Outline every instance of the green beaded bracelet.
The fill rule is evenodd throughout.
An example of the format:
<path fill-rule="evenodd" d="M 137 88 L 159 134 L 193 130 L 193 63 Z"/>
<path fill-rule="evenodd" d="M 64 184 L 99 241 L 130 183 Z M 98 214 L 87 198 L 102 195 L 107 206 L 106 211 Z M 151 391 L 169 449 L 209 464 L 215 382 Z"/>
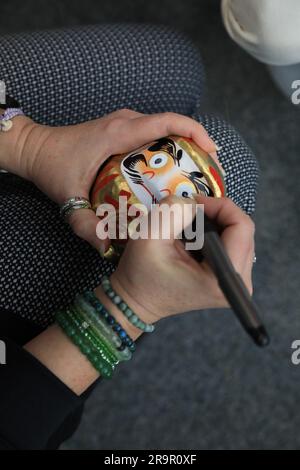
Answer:
<path fill-rule="evenodd" d="M 117 349 L 122 345 L 122 341 L 118 336 L 97 314 L 94 309 L 84 298 L 80 296 L 76 296 L 73 307 L 79 311 L 83 317 L 83 320 L 88 323 L 91 329 L 96 331 L 96 334 L 103 335 L 110 344 L 113 349 L 114 353 L 120 362 L 130 360 L 132 356 L 132 354 L 128 347 L 127 347 L 122 350 Z"/>
<path fill-rule="evenodd" d="M 82 316 L 82 314 L 77 311 L 72 305 L 70 309 L 67 310 L 67 313 L 70 319 L 75 323 L 77 327 L 82 333 L 86 337 L 90 340 L 93 345 L 99 349 L 99 351 L 103 351 L 107 359 L 111 365 L 118 365 L 119 361 L 113 349 L 102 334 L 94 331 Z"/>
<path fill-rule="evenodd" d="M 63 319 L 57 320 L 66 324 L 71 328 L 72 328 L 76 331 L 76 335 L 74 335 L 74 339 L 76 344 L 80 346 L 82 344 L 88 346 L 93 353 L 99 356 L 99 360 L 101 361 L 113 371 L 115 368 L 116 363 L 108 357 L 107 352 L 105 348 L 102 344 L 100 345 L 96 343 L 90 335 L 86 333 L 83 329 L 78 326 L 78 322 L 74 321 L 69 312 L 66 317 L 66 312 L 63 313 Z M 84 351 L 81 352 L 85 353 Z"/>
<path fill-rule="evenodd" d="M 121 341 L 122 345 L 117 349 L 122 350 L 127 346 L 132 353 L 137 349 L 134 342 L 123 328 L 117 321 L 108 311 L 98 299 L 94 292 L 90 291 L 85 291 L 82 296 L 94 309 L 94 315 L 104 320 L 105 324 L 114 331 Z"/>
<path fill-rule="evenodd" d="M 110 280 L 107 276 L 104 276 L 101 281 L 101 285 L 103 290 L 107 296 L 122 312 L 127 318 L 130 323 L 144 332 L 154 332 L 155 326 L 151 324 L 148 324 L 144 322 L 135 314 L 121 297 L 116 293 L 112 287 Z"/>
<path fill-rule="evenodd" d="M 99 351 L 93 347 L 87 342 L 83 336 L 81 331 L 71 322 L 68 319 L 65 312 L 57 312 L 56 317 L 57 324 L 59 325 L 64 332 L 70 339 L 80 350 L 87 358 L 96 370 L 100 373 L 102 377 L 107 378 L 112 378 L 114 368 L 111 365 Z"/>

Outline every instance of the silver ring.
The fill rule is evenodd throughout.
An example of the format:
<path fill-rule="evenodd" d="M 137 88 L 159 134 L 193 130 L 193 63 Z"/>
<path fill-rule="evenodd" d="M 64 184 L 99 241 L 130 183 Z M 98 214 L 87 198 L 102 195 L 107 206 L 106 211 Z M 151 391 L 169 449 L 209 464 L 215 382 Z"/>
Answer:
<path fill-rule="evenodd" d="M 60 213 L 62 217 L 66 220 L 68 220 L 71 214 L 75 211 L 81 209 L 91 209 L 91 204 L 89 200 L 87 198 L 76 196 L 77 197 L 72 197 L 67 200 L 61 205 L 60 209 Z"/>

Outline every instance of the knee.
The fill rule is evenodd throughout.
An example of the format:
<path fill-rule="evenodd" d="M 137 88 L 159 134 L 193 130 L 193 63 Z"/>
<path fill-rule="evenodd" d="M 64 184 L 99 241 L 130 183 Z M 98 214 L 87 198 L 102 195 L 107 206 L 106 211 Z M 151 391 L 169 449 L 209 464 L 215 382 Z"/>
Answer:
<path fill-rule="evenodd" d="M 207 116 L 203 116 L 198 119 L 206 129 L 211 137 L 221 149 L 218 152 L 219 159 L 226 173 L 225 179 L 227 190 L 227 195 L 240 207 L 248 214 L 252 214 L 255 210 L 255 206 L 257 189 L 259 172 L 258 163 L 252 151 L 237 131 L 230 125 L 224 121 L 218 118 Z"/>
<path fill-rule="evenodd" d="M 151 108 L 151 112 L 162 112 L 169 111 L 187 115 L 193 114 L 197 109 L 201 101 L 204 88 L 204 68 L 200 52 L 190 39 L 182 33 L 165 26 L 159 25 L 135 25 L 135 29 L 134 34 L 139 43 L 140 50 L 147 54 L 145 61 L 145 66 L 148 72 L 153 92 L 156 96 L 152 96 Z"/>

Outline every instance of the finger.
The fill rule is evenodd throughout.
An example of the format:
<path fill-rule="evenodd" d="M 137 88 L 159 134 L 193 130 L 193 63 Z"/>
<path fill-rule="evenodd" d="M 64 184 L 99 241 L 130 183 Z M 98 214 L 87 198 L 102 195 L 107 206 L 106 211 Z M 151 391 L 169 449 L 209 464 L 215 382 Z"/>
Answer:
<path fill-rule="evenodd" d="M 89 209 L 80 209 L 73 212 L 69 218 L 69 223 L 76 235 L 85 240 L 90 244 L 102 255 L 107 251 L 110 245 L 110 241 L 109 238 L 103 239 L 99 239 L 97 235 L 97 226 L 99 222 L 99 219 L 93 211 Z"/>
<path fill-rule="evenodd" d="M 216 151 L 216 145 L 210 137 L 204 127 L 196 121 L 188 117 L 173 113 L 163 113 L 139 117 L 135 119 L 129 120 L 127 124 L 128 128 L 127 135 L 127 146 L 130 148 L 139 146 L 156 139 L 170 135 L 176 135 L 190 138 L 204 150 L 210 153 Z"/>
<path fill-rule="evenodd" d="M 111 120 L 116 118 L 133 119 L 144 116 L 144 114 L 140 113 L 130 109 L 124 108 L 123 109 L 117 110 L 108 114 L 103 116 L 103 119 L 107 120 Z"/>
<path fill-rule="evenodd" d="M 217 151 L 213 151 L 215 152 L 210 152 L 210 155 L 213 159 L 217 165 L 223 175 L 224 177 L 225 175 L 225 171 L 222 166 L 219 160 L 217 153 Z"/>
<path fill-rule="evenodd" d="M 242 271 L 241 275 L 248 290 L 251 296 L 253 293 L 252 273 L 253 269 L 253 257 L 249 252 L 249 256 L 246 262 L 246 265 L 243 272 Z"/>
<path fill-rule="evenodd" d="M 255 227 L 253 221 L 237 206 L 228 198 L 218 198 L 204 197 L 200 195 L 195 195 L 194 197 L 197 202 L 204 205 L 204 211 L 208 218 L 215 221 L 216 225 L 222 229 L 221 238 L 227 253 L 231 260 L 235 268 L 239 273 L 243 272 L 250 256 L 254 254 L 254 237 Z"/>
<path fill-rule="evenodd" d="M 160 204 L 155 205 L 147 217 L 148 228 L 149 232 L 149 238 L 156 240 L 160 240 L 166 244 L 173 244 L 174 240 L 180 238 L 183 231 L 187 226 L 191 224 L 196 213 L 196 204 L 192 199 L 186 198 L 181 198 L 174 196 L 170 196 L 160 201 Z"/>

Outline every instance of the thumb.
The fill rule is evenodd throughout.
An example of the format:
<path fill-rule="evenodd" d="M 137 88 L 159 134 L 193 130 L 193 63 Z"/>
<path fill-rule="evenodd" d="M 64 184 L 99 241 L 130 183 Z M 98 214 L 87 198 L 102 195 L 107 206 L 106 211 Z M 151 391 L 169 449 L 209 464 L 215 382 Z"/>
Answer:
<path fill-rule="evenodd" d="M 102 240 L 98 238 L 96 231 L 99 219 L 96 215 L 93 210 L 89 209 L 81 209 L 73 211 L 69 218 L 69 223 L 76 235 L 85 240 L 91 245 L 102 255 L 107 251 L 110 245 L 110 240 L 107 238 Z"/>
<path fill-rule="evenodd" d="M 195 200 L 188 198 L 182 198 L 172 195 L 160 201 L 160 204 L 155 206 L 154 207 L 149 215 L 149 224 L 151 229 L 150 234 L 151 239 L 158 239 L 167 244 L 173 243 L 174 239 L 181 238 L 182 231 L 188 226 L 190 226 L 196 214 L 197 207 Z"/>

